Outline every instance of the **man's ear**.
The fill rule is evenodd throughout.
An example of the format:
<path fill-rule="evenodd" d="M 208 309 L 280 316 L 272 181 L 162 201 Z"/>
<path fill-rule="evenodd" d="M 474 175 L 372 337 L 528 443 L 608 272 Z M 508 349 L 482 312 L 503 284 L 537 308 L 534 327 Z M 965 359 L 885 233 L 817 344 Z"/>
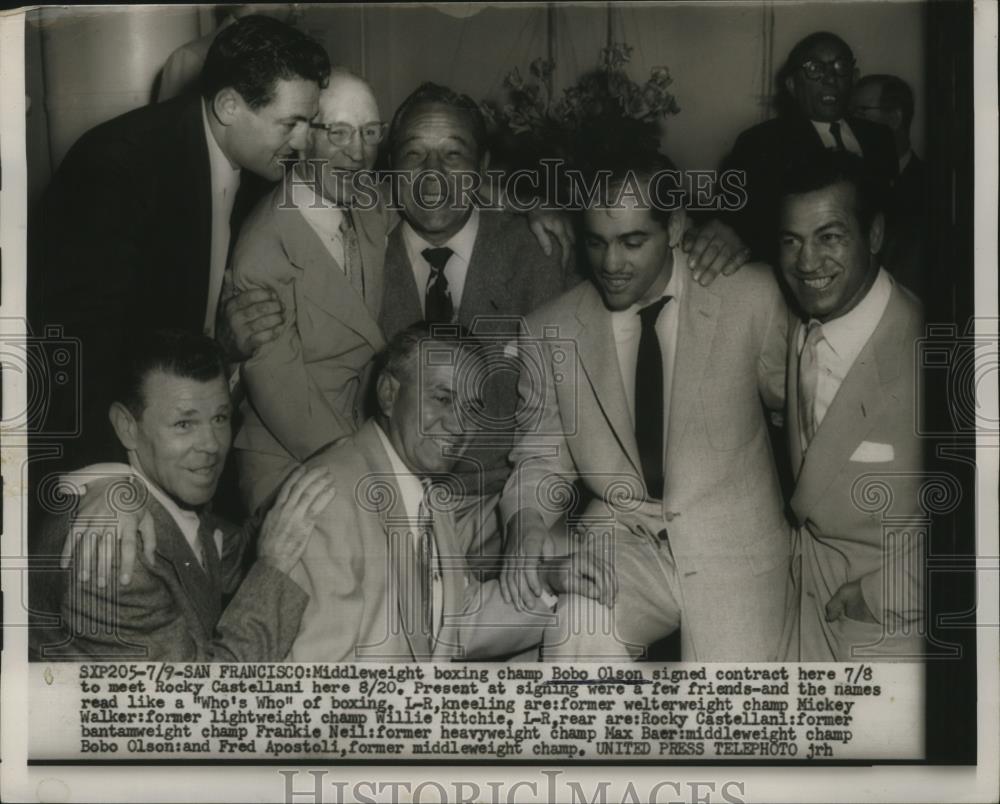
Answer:
<path fill-rule="evenodd" d="M 793 75 L 789 75 L 785 77 L 784 82 L 785 88 L 789 95 L 793 98 L 795 97 L 795 83 Z"/>
<path fill-rule="evenodd" d="M 379 408 L 383 415 L 387 417 L 391 417 L 400 386 L 399 380 L 387 372 L 383 372 L 378 378 L 376 386 L 376 396 Z"/>
<path fill-rule="evenodd" d="M 217 120 L 224 126 L 229 126 L 235 123 L 245 103 L 237 91 L 230 87 L 224 87 L 214 97 L 212 103 L 212 111 Z"/>
<path fill-rule="evenodd" d="M 894 132 L 899 131 L 902 127 L 902 122 L 903 114 L 901 109 L 895 109 L 890 113 L 891 127 Z"/>
<path fill-rule="evenodd" d="M 109 419 L 121 444 L 129 451 L 135 450 L 137 446 L 137 435 L 138 425 L 131 411 L 124 405 L 118 402 L 113 402 L 109 409 Z"/>
<path fill-rule="evenodd" d="M 874 217 L 869 229 L 870 251 L 873 255 L 878 254 L 881 250 L 884 239 L 885 221 L 884 213 L 878 212 Z"/>

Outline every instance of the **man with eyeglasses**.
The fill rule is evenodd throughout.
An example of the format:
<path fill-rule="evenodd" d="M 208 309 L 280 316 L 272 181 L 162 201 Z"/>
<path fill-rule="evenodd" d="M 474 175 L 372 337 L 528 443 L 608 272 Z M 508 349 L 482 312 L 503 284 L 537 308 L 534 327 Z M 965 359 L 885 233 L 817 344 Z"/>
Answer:
<path fill-rule="evenodd" d="M 850 152 L 863 158 L 868 169 L 881 181 L 890 182 L 897 173 L 897 162 L 891 134 L 883 126 L 851 116 L 848 111 L 853 83 L 857 76 L 855 58 L 849 46 L 836 34 L 823 31 L 810 34 L 795 45 L 778 77 L 779 90 L 785 93 L 778 99 L 787 108 L 779 109 L 779 116 L 746 130 L 739 135 L 724 168 L 745 171 L 748 204 L 733 216 L 731 223 L 751 248 L 754 258 L 774 263 L 776 257 L 773 234 L 776 224 L 778 181 L 788 164 L 810 158 L 824 149 Z"/>
<path fill-rule="evenodd" d="M 320 94 L 318 115 L 310 124 L 302 159 L 279 187 L 250 214 L 232 258 L 233 281 L 239 295 L 263 291 L 273 293 L 284 314 L 260 320 L 260 341 L 242 365 L 241 375 L 247 397 L 242 406 L 242 423 L 235 441 L 241 495 L 251 512 L 263 503 L 295 465 L 329 443 L 356 431 L 363 420 L 364 394 L 373 357 L 386 345 L 378 321 L 383 295 L 383 268 L 387 234 L 394 217 L 378 199 L 377 188 L 370 182 L 371 198 L 355 197 L 355 177 L 373 168 L 385 129 L 375 97 L 366 82 L 343 69 L 333 69 L 327 86 Z"/>

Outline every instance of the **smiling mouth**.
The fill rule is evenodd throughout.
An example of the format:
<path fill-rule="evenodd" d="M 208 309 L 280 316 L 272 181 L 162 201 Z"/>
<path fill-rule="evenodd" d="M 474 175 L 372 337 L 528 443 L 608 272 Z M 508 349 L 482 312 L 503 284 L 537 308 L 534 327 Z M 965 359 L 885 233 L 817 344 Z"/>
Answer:
<path fill-rule="evenodd" d="M 801 282 L 811 289 L 818 290 L 822 290 L 828 287 L 833 282 L 834 278 L 833 276 L 826 276 L 828 277 L 812 278 L 802 278 Z"/>
<path fill-rule="evenodd" d="M 217 470 L 218 464 L 213 464 L 205 467 L 188 469 L 188 471 L 192 473 L 198 477 L 208 479 L 214 476 Z"/>
<path fill-rule="evenodd" d="M 839 98 L 835 95 L 827 94 L 823 94 L 820 99 L 822 103 L 829 105 L 837 104 Z"/>
<path fill-rule="evenodd" d="M 631 276 L 622 276 L 616 275 L 612 276 L 605 274 L 601 274 L 602 281 L 606 288 L 610 290 L 617 291 L 623 290 L 631 283 Z"/>

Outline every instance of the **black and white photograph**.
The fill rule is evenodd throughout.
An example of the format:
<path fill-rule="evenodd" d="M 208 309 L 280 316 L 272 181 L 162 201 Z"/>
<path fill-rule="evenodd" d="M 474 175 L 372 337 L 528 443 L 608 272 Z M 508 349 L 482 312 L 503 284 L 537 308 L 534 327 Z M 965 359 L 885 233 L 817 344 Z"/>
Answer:
<path fill-rule="evenodd" d="M 391 3 L 36 6 L 0 12 L 0 203 L 3 526 L 1 797 L 11 801 L 535 802 L 995 801 L 1000 794 L 1000 547 L 998 543 L 997 8 L 989 0 Z"/>

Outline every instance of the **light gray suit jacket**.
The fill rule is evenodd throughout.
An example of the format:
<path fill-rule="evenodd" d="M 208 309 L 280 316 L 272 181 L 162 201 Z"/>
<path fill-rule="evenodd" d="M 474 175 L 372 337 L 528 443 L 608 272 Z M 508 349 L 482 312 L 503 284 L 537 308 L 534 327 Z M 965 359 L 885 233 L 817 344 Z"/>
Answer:
<path fill-rule="evenodd" d="M 916 419 L 915 345 L 922 334 L 923 312 L 914 295 L 895 282 L 884 314 L 841 385 L 803 457 L 798 408 L 798 321 L 789 330 L 788 369 L 788 428 L 791 465 L 798 475 L 790 507 L 800 528 L 793 568 L 797 591 L 790 606 L 785 651 L 790 661 L 863 661 L 891 655 L 916 656 L 922 651 L 919 623 L 923 615 L 923 552 L 926 548 L 919 523 L 926 518 L 919 503 L 924 458 Z M 843 618 L 828 624 L 824 606 L 842 584 L 859 579 L 867 605 L 881 623 L 871 624 Z"/>
<path fill-rule="evenodd" d="M 284 308 L 285 322 L 277 338 L 262 346 L 241 368 L 247 399 L 241 407 L 243 421 L 234 443 L 243 497 L 252 512 L 273 492 L 295 465 L 322 447 L 355 431 L 361 423 L 372 358 L 385 344 L 378 322 L 383 290 L 383 263 L 389 219 L 384 209 L 353 213 L 363 264 L 365 291 L 363 300 L 298 209 L 280 209 L 284 188 L 280 185 L 256 207 L 244 226 L 233 256 L 233 272 L 236 289 L 265 288 L 274 291 Z"/>
<path fill-rule="evenodd" d="M 371 419 L 354 435 L 331 446 L 307 461 L 309 468 L 323 466 L 331 470 L 338 493 L 318 521 L 306 551 L 290 575 L 311 596 L 289 658 L 294 661 L 335 662 L 372 661 L 407 662 L 507 655 L 539 643 L 545 617 L 519 614 L 502 602 L 496 580 L 481 585 L 468 569 L 464 550 L 457 544 L 451 512 L 444 510 L 435 511 L 435 534 L 443 581 L 443 614 L 441 630 L 435 638 L 417 617 L 421 591 L 407 557 L 413 523 L 409 520 L 389 458 L 378 435 L 376 423 Z"/>
<path fill-rule="evenodd" d="M 666 527 L 681 586 L 684 627 L 698 660 L 773 660 L 781 633 L 785 578 L 791 546 L 761 401 L 776 409 L 783 406 L 787 311 L 769 267 L 749 264 L 733 277 L 704 288 L 689 279 L 680 302 L 675 365 L 667 416 L 665 475 L 662 503 L 646 499 L 632 417 L 619 368 L 610 314 L 593 284 L 582 284 L 527 318 L 531 337 L 522 342 L 524 364 L 539 368 L 521 375 L 521 429 L 510 459 L 517 465 L 507 484 L 501 504 L 505 520 L 524 508 L 537 511 L 550 526 L 565 512 L 566 480 L 580 479 L 593 500 L 587 515 L 614 515 L 618 527 L 652 537 Z"/>

